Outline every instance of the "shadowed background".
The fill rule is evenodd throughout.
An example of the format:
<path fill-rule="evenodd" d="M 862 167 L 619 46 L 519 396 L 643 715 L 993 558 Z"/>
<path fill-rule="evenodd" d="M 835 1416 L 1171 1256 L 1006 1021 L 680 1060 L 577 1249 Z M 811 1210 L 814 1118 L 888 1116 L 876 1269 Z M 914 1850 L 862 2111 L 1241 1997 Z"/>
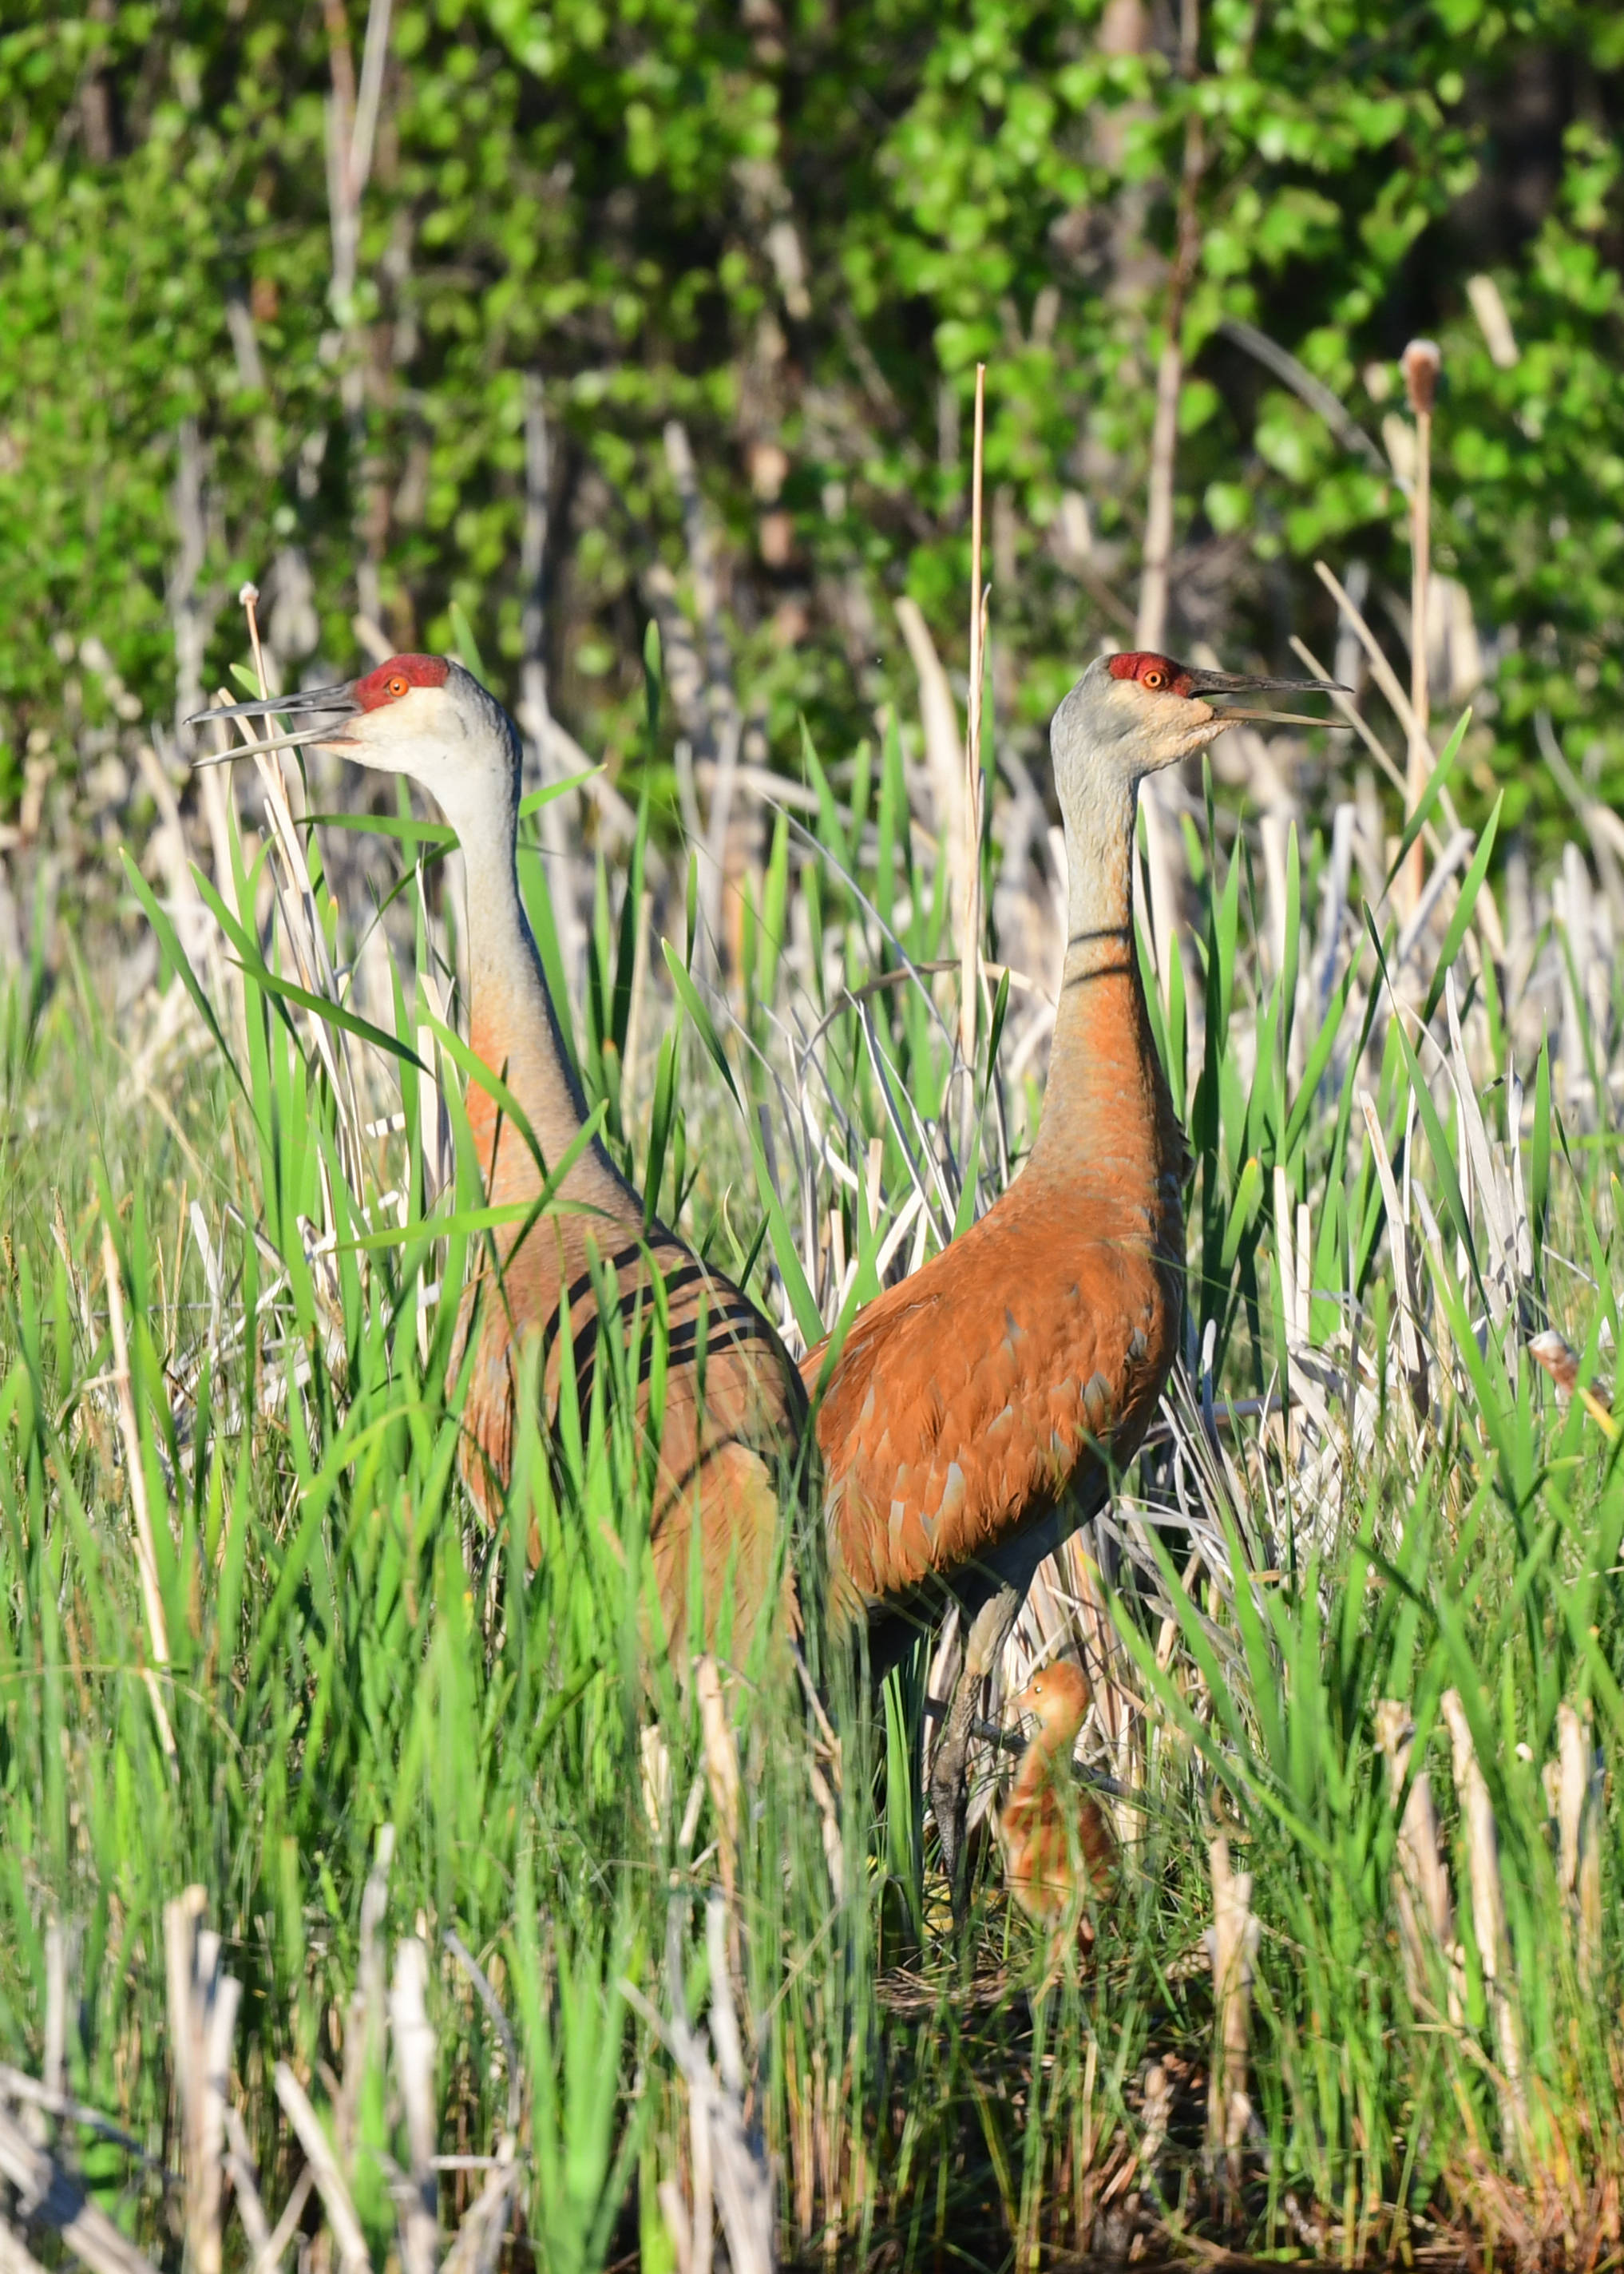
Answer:
<path fill-rule="evenodd" d="M 393 648 L 454 645 L 453 602 L 540 754 L 548 712 L 613 770 L 641 757 L 674 799 L 670 750 L 638 752 L 643 622 L 687 614 L 708 668 L 672 674 L 672 724 L 706 761 L 733 735 L 751 764 L 793 758 L 797 713 L 844 745 L 893 697 L 912 714 L 922 631 L 963 674 L 971 372 L 990 363 L 988 487 L 996 740 L 1031 763 L 1048 711 L 1103 636 L 1282 659 L 1288 629 L 1331 639 L 1334 614 L 1310 567 L 1322 551 L 1350 569 L 1405 676 L 1407 429 L 1393 360 L 1416 332 L 1444 344 L 1435 490 L 1434 689 L 1476 704 L 1471 776 L 1507 785 L 1507 822 L 1565 810 L 1538 757 L 1533 714 L 1543 706 L 1603 795 L 1617 789 L 1624 427 L 1618 400 L 1624 26 L 1605 5 L 1169 4 L 920 0 L 666 0 L 610 10 L 587 0 L 90 6 L 82 15 L 24 0 L 0 41 L 0 824 L 25 848 L 60 785 L 65 809 L 143 802 L 132 723 L 185 712 L 242 648 L 233 598 L 254 576 L 282 680 L 337 676 Z"/>

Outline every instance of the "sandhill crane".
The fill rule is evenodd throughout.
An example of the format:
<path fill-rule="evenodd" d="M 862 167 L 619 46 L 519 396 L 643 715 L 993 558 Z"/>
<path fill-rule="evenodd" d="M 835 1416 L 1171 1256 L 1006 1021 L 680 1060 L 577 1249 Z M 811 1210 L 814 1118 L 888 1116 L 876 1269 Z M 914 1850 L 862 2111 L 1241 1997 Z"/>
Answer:
<path fill-rule="evenodd" d="M 707 1641 L 731 1574 L 733 1655 L 742 1660 L 778 1561 L 790 1621 L 799 1615 L 779 1514 L 793 1489 L 808 1404 L 800 1375 L 774 1329 L 740 1290 L 658 1221 L 645 1225 L 644 1203 L 596 1140 L 581 1151 L 557 1189 L 561 1203 L 524 1236 L 522 1218 L 495 1234 L 495 1260 L 466 1291 L 458 1353 L 477 1306 L 478 1342 L 463 1418 L 462 1471 L 482 1513 L 494 1522 L 510 1475 L 520 1350 L 533 1337 L 543 1344 L 547 1409 L 555 1412 L 566 1342 L 584 1389 L 602 1320 L 593 1265 L 610 1277 L 621 1318 L 651 1312 L 650 1266 L 664 1276 L 668 1331 L 658 1486 L 651 1517 L 652 1555 L 668 1636 L 680 1649 L 687 1630 L 692 1520 L 700 1524 Z M 487 1090 L 473 1082 L 467 1103 L 490 1204 L 530 1202 L 544 1189 L 544 1163 L 559 1163 L 580 1138 L 586 1115 L 519 893 L 515 854 L 521 756 L 517 733 L 504 710 L 460 664 L 438 656 L 399 655 L 351 683 L 222 708 L 203 719 L 283 716 L 295 730 L 258 748 L 319 743 L 377 769 L 408 775 L 432 796 L 456 832 L 466 864 L 471 1049 L 515 1100 L 536 1141 L 534 1148 Z M 639 1404 L 646 1410 L 650 1367 L 645 1359 Z"/>
<path fill-rule="evenodd" d="M 1105 1894 L 1114 1875 L 1116 1843 L 1097 1800 L 1078 1789 L 1072 1772 L 1072 1751 L 1092 1702 L 1092 1689 L 1080 1667 L 1060 1659 L 1038 1672 L 1010 1705 L 1011 1714 L 1034 1717 L 1038 1726 L 1023 1756 L 999 1819 L 1007 1879 L 1015 1899 L 1031 1918 L 1051 1927 L 1050 1969 L 1054 1969 L 1062 1939 L 1070 1930 L 1092 1934 L 1082 1901 L 1088 1893 Z"/>
<path fill-rule="evenodd" d="M 826 1478 L 826 1520 L 836 1609 L 869 1617 L 873 1660 L 881 1664 L 906 1642 L 906 1625 L 956 1597 L 966 1628 L 965 1665 L 936 1752 L 930 1790 L 950 1884 L 959 1904 L 966 1758 L 981 1678 L 997 1659 L 1037 1562 L 1105 1501 L 1112 1472 L 1132 1458 L 1154 1412 L 1177 1345 L 1184 1272 L 1182 1193 L 1189 1157 L 1153 1040 L 1135 953 L 1132 885 L 1137 795 L 1140 780 L 1198 752 L 1238 719 L 1283 715 L 1214 708 L 1213 698 L 1275 689 L 1324 689 L 1320 681 L 1229 676 L 1147 652 L 1099 658 L 1063 699 L 1051 725 L 1051 752 L 1069 863 L 1068 937 L 1041 1127 L 1021 1176 L 966 1233 L 857 1314 L 822 1391 L 815 1419 Z M 826 1345 L 802 1361 L 809 1388 L 823 1381 Z"/>

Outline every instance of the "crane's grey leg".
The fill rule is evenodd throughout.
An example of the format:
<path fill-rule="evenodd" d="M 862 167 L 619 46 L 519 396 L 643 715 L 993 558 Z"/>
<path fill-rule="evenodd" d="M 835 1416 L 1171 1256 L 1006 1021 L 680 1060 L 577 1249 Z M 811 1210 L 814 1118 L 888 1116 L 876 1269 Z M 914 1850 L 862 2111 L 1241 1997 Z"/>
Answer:
<path fill-rule="evenodd" d="M 964 1859 L 968 1800 L 967 1760 L 974 1724 L 978 1715 L 982 1682 L 1001 1654 L 1015 1623 L 1026 1590 L 1006 1583 L 989 1595 L 971 1621 L 966 1638 L 963 1664 L 946 1711 L 932 1764 L 929 1788 L 956 1923 L 962 1924 L 967 1910 Z"/>
<path fill-rule="evenodd" d="M 954 1585 L 966 1628 L 963 1668 L 947 1705 L 928 1785 L 957 1922 L 962 1923 L 968 1909 L 963 1867 L 968 1802 L 967 1762 L 982 1681 L 1001 1656 L 1038 1565 L 1066 1538 L 1087 1512 L 1080 1502 L 1069 1498 L 1041 1521 L 985 1556 L 974 1576 Z"/>

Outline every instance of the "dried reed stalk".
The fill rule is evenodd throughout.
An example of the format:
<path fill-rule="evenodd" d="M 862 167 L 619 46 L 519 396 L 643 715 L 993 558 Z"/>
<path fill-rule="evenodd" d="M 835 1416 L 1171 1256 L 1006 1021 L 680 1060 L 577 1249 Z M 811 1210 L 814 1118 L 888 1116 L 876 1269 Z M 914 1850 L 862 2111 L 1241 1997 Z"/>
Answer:
<path fill-rule="evenodd" d="M 1417 462 L 1411 499 L 1411 539 L 1412 557 L 1410 723 L 1406 792 L 1406 808 L 1412 812 L 1425 789 L 1432 772 L 1432 757 L 1429 737 L 1428 615 L 1430 599 L 1430 474 L 1432 421 L 1440 358 L 1436 343 L 1417 338 L 1406 347 L 1401 365 L 1416 428 Z M 1410 848 L 1399 883 L 1397 900 L 1402 917 L 1410 915 L 1419 900 L 1424 876 L 1424 854 L 1419 840 Z"/>
<path fill-rule="evenodd" d="M 387 1910 L 388 1883 L 396 1840 L 395 1826 L 385 1822 L 377 1834 L 372 1864 L 363 1889 L 356 1981 L 345 2018 L 342 2079 L 335 2106 L 334 2129 L 339 2155 L 346 2165 L 352 2165 L 361 2097 L 368 2059 L 382 2061 L 386 2021 L 386 1958 L 380 1933 Z"/>
<path fill-rule="evenodd" d="M 1603 1767 L 1584 1721 L 1572 1706 L 1564 1702 L 1558 1709 L 1557 1811 L 1559 1832 L 1559 1876 L 1575 1930 L 1576 1962 L 1582 1987 L 1590 1995 L 1601 1987 L 1601 1851 L 1603 1834 Z"/>
<path fill-rule="evenodd" d="M 666 1971 L 671 2017 L 662 2016 L 634 1983 L 622 1980 L 620 1992 L 665 2045 L 688 2091 L 691 2204 L 675 2178 L 661 2182 L 657 2195 L 677 2264 L 687 2274 L 709 2274 L 713 2263 L 714 2219 L 719 2212 L 732 2274 L 770 2274 L 776 2263 L 775 2173 L 760 2132 L 746 2121 L 747 2080 L 727 1946 L 738 1929 L 736 1916 L 723 1897 L 713 1894 L 707 1903 L 706 1931 L 711 1991 L 710 2033 L 716 2057 L 714 2068 L 687 2014 L 682 1949 L 686 1898 L 674 1897 L 667 1915 Z"/>
<path fill-rule="evenodd" d="M 1522 2078 L 1522 2063 L 1515 2014 L 1508 1983 L 1509 1959 L 1503 1894 L 1499 1870 L 1497 1830 L 1491 1799 L 1476 1752 L 1464 1706 L 1458 1692 L 1452 1689 L 1443 1694 L 1440 1709 L 1451 1736 L 1455 1781 L 1467 1841 L 1473 1924 L 1500 2061 L 1502 2115 L 1508 2138 L 1522 2143 L 1528 2135 L 1528 2113 Z"/>
<path fill-rule="evenodd" d="M 223 2254 L 223 2181 L 231 2050 L 241 1991 L 239 1983 L 222 1969 L 222 1938 L 205 1925 L 207 1891 L 195 1884 L 164 1907 L 164 1926 L 170 2053 L 180 2105 L 184 2146 L 186 2243 L 189 2263 L 197 2274 L 220 2274 Z"/>
<path fill-rule="evenodd" d="M 278 892 L 286 937 L 297 966 L 301 985 L 335 1004 L 340 1000 L 338 984 L 315 900 L 288 784 L 289 751 L 263 752 L 255 746 L 262 737 L 240 720 L 261 780 L 273 836 L 287 880 L 288 896 Z M 312 1040 L 326 1070 L 338 1111 L 337 1133 L 340 1158 L 352 1192 L 364 1189 L 363 1120 L 350 1035 L 317 1016 L 311 1020 Z M 249 582 L 240 591 L 260 697 L 270 693 L 257 616 L 258 590 Z M 337 1220 L 325 1153 L 319 1163 L 327 1235 L 335 1235 Z M 335 1279 L 328 1289 L 335 1303 Z M 315 1274 L 319 1288 L 325 1275 Z"/>
<path fill-rule="evenodd" d="M 720 1860 L 725 1885 L 732 1888 L 737 1852 L 741 1784 L 736 1749 L 728 1720 L 718 1667 L 714 1657 L 707 1652 L 695 1663 L 695 1680 L 701 1715 L 704 1773 L 717 1820 Z"/>
<path fill-rule="evenodd" d="M 1399 1314 L 1398 1327 L 1401 1360 L 1417 1421 L 1425 1421 L 1431 1404 L 1428 1369 L 1415 1314 L 1415 1299 L 1405 1216 L 1375 1103 L 1368 1090 L 1361 1087 L 1357 1096 L 1385 1206 Z"/>
<path fill-rule="evenodd" d="M 663 437 L 667 467 L 679 497 L 699 638 L 703 642 L 703 663 L 698 644 L 688 633 L 686 653 L 671 646 L 668 681 L 692 746 L 683 768 L 690 778 L 705 761 L 713 765 L 708 816 L 701 836 L 696 797 L 690 789 L 694 813 L 684 819 L 702 856 L 700 892 L 705 953 L 721 972 L 721 915 L 726 879 L 726 837 L 744 728 L 721 612 L 721 586 L 715 535 L 686 428 L 675 419 L 666 422 Z M 688 631 L 668 571 L 661 570 L 660 581 L 664 606 L 659 617 L 663 642 L 668 640 L 667 620 L 680 639 Z"/>
<path fill-rule="evenodd" d="M 370 2255 L 349 2188 L 320 2118 L 287 2061 L 278 2061 L 273 2076 L 276 2095 L 303 2148 L 320 2195 L 344 2274 L 371 2274 Z"/>
<path fill-rule="evenodd" d="M 4 2218 L 0 2218 L 0 2274 L 46 2274 L 46 2270 L 28 2250 L 22 2238 Z"/>
<path fill-rule="evenodd" d="M 1228 2189 L 1232 2193 L 1240 2186 L 1242 2146 L 1253 2112 L 1246 2087 L 1252 1969 L 1260 1930 L 1250 1912 L 1252 1874 L 1232 1871 L 1227 1835 L 1221 1832 L 1212 1841 L 1209 1852 L 1214 1899 L 1214 1921 L 1206 1936 L 1214 1991 L 1214 2038 L 1208 2095 L 1208 2159 L 1214 2171 L 1222 2157 Z"/>
<path fill-rule="evenodd" d="M 19 2120 L 0 2108 L 0 2174 L 16 2188 L 32 2224 L 55 2231 L 91 2274 L 156 2274 L 153 2263 L 127 2240 L 109 2217 L 87 2199 L 81 2181 L 29 2139 Z M 15 2232 L 0 2219 L 6 2255 L 13 2264 L 34 2263 Z"/>
<path fill-rule="evenodd" d="M 1398 1840 L 1398 1868 L 1393 1884 L 1406 1981 L 1414 2004 L 1430 2000 L 1440 1970 L 1444 1973 L 1450 2020 L 1458 2023 L 1462 2005 L 1451 1885 L 1440 1849 L 1438 1819 L 1426 1769 L 1417 1768 L 1405 1803 Z M 1409 1710 L 1401 1701 L 1387 1699 L 1378 1703 L 1374 1717 L 1377 1742 L 1387 1760 L 1391 1796 L 1395 1806 L 1410 1771 L 1415 1729 Z"/>
<path fill-rule="evenodd" d="M 1166 334 L 1158 363 L 1139 594 L 1133 636 L 1138 650 L 1159 651 L 1166 636 L 1172 552 L 1177 424 L 1183 375 L 1182 323 L 1200 250 L 1199 190 L 1207 158 L 1204 122 L 1193 108 L 1187 116 L 1182 173 L 1165 317 Z M 1166 778 L 1154 776 L 1145 784 L 1139 808 L 1144 820 L 1153 951 L 1158 973 L 1165 987 L 1178 903 L 1173 849 L 1177 836 Z M 1199 24 L 1198 0 L 1185 0 L 1181 11 L 1180 71 L 1186 79 L 1194 77 L 1198 58 Z"/>
<path fill-rule="evenodd" d="M 133 1397 L 119 1265 L 110 1228 L 102 1223 L 102 1260 L 114 1359 L 114 1382 L 124 1450 L 138 1567 L 154 1664 L 143 1668 L 162 1747 L 173 1771 L 177 1758 L 175 1740 L 155 1670 L 168 1668 L 169 1656 L 165 1615 L 159 1583 L 143 1454 Z"/>
<path fill-rule="evenodd" d="M 974 1073 L 980 986 L 981 797 L 981 740 L 985 641 L 988 620 L 988 598 L 981 583 L 986 365 L 976 365 L 972 477 L 971 608 L 965 767 L 963 890 L 961 907 L 959 1043 L 966 1079 L 965 1153 L 967 1158 L 969 1119 L 974 1109 Z"/>
<path fill-rule="evenodd" d="M 67 1941 L 60 1920 L 53 1915 L 47 1923 L 44 1938 L 47 1983 L 41 2082 L 47 2092 L 60 2096 L 64 2090 L 67 2009 Z"/>
<path fill-rule="evenodd" d="M 966 768 L 951 687 L 924 617 L 916 602 L 906 595 L 897 600 L 894 611 L 918 679 L 924 758 L 931 790 L 931 832 L 945 847 L 955 908 L 962 911 L 967 883 L 964 871 L 964 851 L 967 838 L 963 806 Z"/>
<path fill-rule="evenodd" d="M 1187 114 L 1174 256 L 1169 274 L 1165 338 L 1159 360 L 1152 439 L 1140 593 L 1135 630 L 1136 645 L 1142 649 L 1158 650 L 1165 636 L 1173 535 L 1174 485 L 1178 412 L 1183 378 L 1182 326 L 1184 307 L 1200 252 L 1199 192 L 1207 162 L 1204 122 L 1193 108 Z M 1182 11 L 1180 69 L 1186 79 L 1195 74 L 1199 34 L 1197 0 L 1186 0 Z"/>
<path fill-rule="evenodd" d="M 395 2062 L 403 2105 L 410 2167 L 410 2185 L 396 2191 L 403 2274 L 435 2274 L 439 2255 L 438 2184 L 432 2161 L 435 2151 L 435 2035 L 426 2014 L 427 1955 L 422 1939 L 411 1935 L 397 1945 L 389 2010 Z"/>
<path fill-rule="evenodd" d="M 365 334 L 357 299 L 361 232 L 361 205 L 372 167 L 389 40 L 392 0 L 370 0 L 358 92 L 344 11 L 339 0 L 325 0 L 333 93 L 326 106 L 326 150 L 331 254 L 330 301 L 342 327 L 345 352 L 339 370 L 339 392 L 357 466 L 362 469 L 355 528 L 357 597 L 362 616 L 374 623 L 381 613 L 376 534 L 379 470 L 366 447 L 365 418 L 367 365 Z"/>

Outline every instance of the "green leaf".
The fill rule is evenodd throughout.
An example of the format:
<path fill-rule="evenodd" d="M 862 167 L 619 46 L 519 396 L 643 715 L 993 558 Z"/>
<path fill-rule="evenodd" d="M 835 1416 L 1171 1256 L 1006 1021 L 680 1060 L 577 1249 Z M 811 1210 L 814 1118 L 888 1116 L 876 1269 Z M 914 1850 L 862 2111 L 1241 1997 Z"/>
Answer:
<path fill-rule="evenodd" d="M 1221 1273 L 1226 1276 L 1231 1271 L 1244 1239 L 1256 1215 L 1263 1190 L 1263 1173 L 1260 1162 L 1255 1155 L 1245 1161 L 1236 1187 L 1220 1260 Z"/>
<path fill-rule="evenodd" d="M 199 891 L 237 952 L 238 967 L 257 987 L 277 1000 L 307 1010 L 329 1026 L 342 1029 L 423 1072 L 426 1071 L 411 1050 L 395 1036 L 328 998 L 282 978 L 265 964 L 252 937 L 237 921 L 204 873 L 194 867 L 193 871 Z"/>
<path fill-rule="evenodd" d="M 680 1003 L 699 1035 L 742 1115 L 746 1109 L 711 1015 L 681 959 L 678 957 L 668 939 L 661 938 L 661 950 Z"/>
<path fill-rule="evenodd" d="M 774 1186 L 758 1131 L 750 1127 L 751 1154 L 758 1194 L 766 1217 L 775 1261 L 783 1278 L 798 1328 L 808 1349 L 823 1338 L 823 1323 L 810 1285 L 807 1279 L 781 1201 Z"/>
<path fill-rule="evenodd" d="M 1441 945 L 1422 1015 L 1424 1022 L 1430 1020 L 1443 993 L 1446 977 L 1458 954 L 1473 915 L 1492 858 L 1505 795 L 1502 791 L 1497 797 L 1461 888 L 1459 897 Z"/>
<path fill-rule="evenodd" d="M 1386 890 L 1390 891 L 1406 857 L 1433 814 L 1448 785 L 1448 779 L 1471 718 L 1470 708 L 1462 717 L 1436 762 L 1425 787 L 1407 820 L 1386 880 Z"/>

